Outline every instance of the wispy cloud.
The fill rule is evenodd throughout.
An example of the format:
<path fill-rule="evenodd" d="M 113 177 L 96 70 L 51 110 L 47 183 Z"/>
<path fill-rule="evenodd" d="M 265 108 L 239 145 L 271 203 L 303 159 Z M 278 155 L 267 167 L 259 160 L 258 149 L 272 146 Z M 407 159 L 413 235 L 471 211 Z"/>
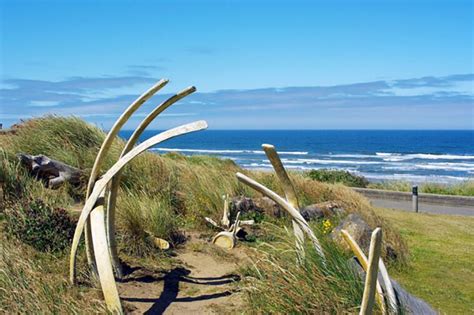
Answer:
<path fill-rule="evenodd" d="M 331 86 L 323 86 L 268 88 L 245 90 L 223 90 L 207 93 L 195 93 L 181 101 L 161 116 L 170 123 L 176 123 L 180 117 L 193 116 L 208 119 L 212 127 L 225 129 L 254 128 L 435 128 L 473 128 L 474 110 L 473 74 L 458 74 L 441 77 L 428 77 L 397 80 L 383 80 Z M 158 79 L 147 76 L 133 76 L 75 77 L 59 81 L 16 79 L 5 80 L 0 86 L 0 99 L 2 106 L 0 117 L 6 124 L 13 123 L 18 119 L 50 113 L 65 115 L 77 115 L 94 122 L 110 122 L 121 113 L 126 106 Z M 134 117 L 135 120 L 143 118 L 153 107 L 171 95 L 161 94 L 145 104 Z M 156 69 L 155 66 L 141 65 L 133 65 L 137 69 Z"/>

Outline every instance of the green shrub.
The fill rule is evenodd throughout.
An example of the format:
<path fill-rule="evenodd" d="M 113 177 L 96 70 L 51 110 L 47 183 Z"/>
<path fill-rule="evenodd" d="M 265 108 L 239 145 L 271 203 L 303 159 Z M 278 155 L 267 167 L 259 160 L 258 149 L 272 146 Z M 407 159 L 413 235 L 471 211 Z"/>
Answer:
<path fill-rule="evenodd" d="M 318 170 L 312 170 L 307 174 L 311 179 L 316 180 L 321 182 L 334 183 L 341 183 L 348 186 L 353 187 L 358 187 L 365 188 L 369 183 L 365 177 L 361 176 L 355 175 L 347 171 L 340 170 L 324 169 L 320 169 Z"/>
<path fill-rule="evenodd" d="M 65 209 L 59 208 L 53 209 L 40 200 L 38 200 L 22 205 L 18 205 L 6 210 L 6 228 L 7 232 L 27 244 L 41 251 L 49 251 L 54 252 L 61 251 L 69 246 L 73 236 L 75 227 L 75 223 Z"/>

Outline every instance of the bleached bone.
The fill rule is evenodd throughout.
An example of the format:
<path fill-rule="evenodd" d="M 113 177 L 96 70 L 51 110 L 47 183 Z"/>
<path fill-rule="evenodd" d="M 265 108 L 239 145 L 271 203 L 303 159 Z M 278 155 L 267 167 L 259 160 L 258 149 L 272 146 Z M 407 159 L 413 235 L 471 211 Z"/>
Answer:
<path fill-rule="evenodd" d="M 295 189 L 286 171 L 276 150 L 274 146 L 269 144 L 263 144 L 262 147 L 272 165 L 283 188 L 285 195 L 287 201 L 295 208 L 299 211 L 299 205 Z M 303 245 L 304 241 L 304 236 L 303 232 L 295 220 L 292 220 L 294 234 L 296 238 L 296 247 L 299 253 L 300 259 L 304 257 L 304 249 Z"/>
<path fill-rule="evenodd" d="M 379 260 L 381 255 L 382 237 L 382 231 L 380 228 L 376 228 L 372 233 L 370 247 L 369 252 L 368 269 L 367 269 L 363 296 L 359 315 L 368 315 L 372 314 L 374 304 L 374 300 L 375 296 L 378 272 L 378 268 Z"/>
<path fill-rule="evenodd" d="M 75 269 L 77 248 L 84 228 L 85 223 L 98 198 L 108 183 L 125 165 L 139 154 L 150 147 L 168 139 L 191 132 L 201 130 L 207 128 L 207 123 L 204 121 L 197 121 L 192 123 L 180 126 L 161 133 L 145 141 L 134 148 L 112 166 L 95 184 L 92 192 L 87 200 L 79 218 L 76 228 L 71 248 L 70 263 L 70 279 L 73 284 L 75 280 Z"/>
<path fill-rule="evenodd" d="M 357 243 L 352 237 L 346 230 L 341 230 L 341 233 L 344 239 L 347 243 L 359 261 L 362 267 L 367 274 L 368 271 L 368 265 L 369 265 L 367 257 Z M 383 313 L 385 314 L 385 308 L 384 295 L 380 284 L 377 279 L 376 287 L 377 293 L 377 302 Z M 385 283 L 385 278 L 384 281 Z"/>
<path fill-rule="evenodd" d="M 322 249 L 318 239 L 306 221 L 296 209 L 287 201 L 271 190 L 252 179 L 248 177 L 241 173 L 237 172 L 236 175 L 239 181 L 240 181 L 263 194 L 271 199 L 279 205 L 289 213 L 293 219 L 298 224 L 302 231 L 306 233 L 312 242 L 315 249 L 319 256 L 323 259 L 323 264 L 325 261 L 325 256 Z"/>
<path fill-rule="evenodd" d="M 104 209 L 103 205 L 99 205 L 93 209 L 90 215 L 92 231 L 92 241 L 94 249 L 95 259 L 97 266 L 98 275 L 101 287 L 107 307 L 110 313 L 115 314 L 123 314 L 123 310 L 121 304 L 119 295 L 115 281 L 109 254 L 105 230 Z"/>
<path fill-rule="evenodd" d="M 169 242 L 161 238 L 157 237 L 151 232 L 146 230 L 145 233 L 149 234 L 148 235 L 153 241 L 154 246 L 162 250 L 166 250 L 170 248 L 170 246 Z"/>
<path fill-rule="evenodd" d="M 379 271 L 382 277 L 385 287 L 386 294 L 388 302 L 389 309 L 389 313 L 392 314 L 398 314 L 398 304 L 394 289 L 387 270 L 382 258 L 379 261 Z"/>
<path fill-rule="evenodd" d="M 108 190 L 109 188 L 106 211 L 106 229 L 110 255 L 115 272 L 118 278 L 122 278 L 123 273 L 121 264 L 118 256 L 115 225 L 115 215 L 116 201 L 121 178 L 121 171 L 114 176 Z M 120 158 L 130 151 L 134 146 L 143 132 L 154 119 L 161 113 L 175 103 L 190 94 L 196 91 L 195 87 L 191 86 L 170 97 L 159 105 L 144 118 L 128 140 L 121 153 Z"/>
<path fill-rule="evenodd" d="M 238 212 L 234 223 L 230 228 L 228 231 L 224 231 L 220 232 L 212 239 L 212 243 L 213 243 L 218 246 L 227 249 L 231 249 L 235 247 L 236 241 L 236 235 L 239 229 L 239 222 L 240 212 Z"/>
<path fill-rule="evenodd" d="M 221 223 L 225 228 L 229 228 L 230 223 L 229 216 L 229 196 L 230 195 L 226 194 L 223 196 L 224 202 L 224 206 L 223 217 L 221 221 Z"/>
<path fill-rule="evenodd" d="M 253 220 L 240 220 L 239 223 L 241 226 L 248 225 L 254 225 L 255 223 L 255 221 Z"/>
<path fill-rule="evenodd" d="M 221 230 L 224 230 L 224 228 L 223 228 L 216 222 L 212 219 L 208 217 L 205 217 L 205 220 L 212 225 L 217 228 Z"/>
<path fill-rule="evenodd" d="M 89 179 L 89 181 L 87 186 L 86 199 L 90 196 L 97 178 L 99 175 L 101 167 L 114 140 L 120 129 L 137 109 L 170 81 L 168 80 L 162 79 L 134 101 L 122 114 L 116 121 L 104 140 L 96 157 Z M 90 221 L 88 218 L 86 226 L 85 240 L 86 252 L 88 263 L 95 274 L 96 268 L 93 258 L 93 248 L 91 242 Z"/>

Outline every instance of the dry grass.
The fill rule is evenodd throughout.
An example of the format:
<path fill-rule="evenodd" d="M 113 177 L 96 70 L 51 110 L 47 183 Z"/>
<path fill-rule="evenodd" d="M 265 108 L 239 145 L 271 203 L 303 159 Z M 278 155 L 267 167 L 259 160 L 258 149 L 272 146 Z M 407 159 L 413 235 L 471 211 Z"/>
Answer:
<path fill-rule="evenodd" d="M 105 313 L 100 291 L 76 287 L 72 288 L 67 282 L 67 257 L 57 256 L 51 254 L 38 252 L 16 241 L 6 239 L 0 234 L 0 313 L 7 314 L 82 314 Z"/>
<path fill-rule="evenodd" d="M 160 237 L 172 240 L 177 231 L 191 229 L 203 230 L 205 226 L 203 216 L 209 216 L 218 219 L 222 210 L 222 194 L 226 193 L 232 196 L 244 195 L 252 197 L 257 193 L 237 182 L 235 172 L 243 172 L 277 192 L 282 193 L 273 173 L 244 171 L 231 161 L 203 156 L 184 157 L 178 154 L 159 155 L 145 152 L 124 169 L 118 203 L 119 247 L 134 249 L 120 253 L 125 258 L 139 261 L 146 260 L 157 251 L 146 245 L 142 231 L 148 230 Z M 23 171 L 16 160 L 15 153 L 43 154 L 82 169 L 88 174 L 105 133 L 77 118 L 46 117 L 26 122 L 15 134 L 1 135 L 0 173 L 4 196 L 1 204 L 3 208 L 25 199 L 39 198 L 52 207 L 67 207 L 78 201 L 84 201 L 84 190 L 74 190 L 66 186 L 54 191 L 45 188 Z M 358 304 L 359 292 L 352 292 L 353 276 L 342 271 L 346 267 L 340 258 L 345 256 L 327 249 L 335 259 L 334 268 L 329 273 L 319 274 L 314 271 L 320 265 L 309 255 L 307 268 L 298 276 L 301 284 L 288 278 L 288 285 L 297 289 L 299 295 L 288 301 L 288 307 L 293 303 L 304 301 L 306 294 L 315 297 L 307 309 L 316 311 L 335 310 L 350 310 Z M 372 227 L 383 226 L 385 233 L 384 241 L 398 252 L 397 262 L 406 263 L 408 249 L 397 232 L 381 217 L 376 214 L 366 199 L 341 185 L 323 184 L 293 172 L 292 177 L 302 205 L 325 201 L 336 201 L 349 212 L 358 212 Z M 44 263 L 35 256 L 21 251 L 15 254 L 13 245 L 9 250 L 8 258 L 18 255 L 25 259 L 25 272 L 19 273 L 5 267 L 6 277 L 12 287 L 18 277 L 18 283 L 25 281 L 22 274 L 37 273 L 35 268 L 42 268 Z M 276 260 L 273 265 L 268 265 L 266 278 L 261 278 L 261 289 L 277 281 L 276 269 L 272 271 L 270 267 L 280 265 L 297 273 L 291 253 L 287 253 L 284 242 L 277 242 L 275 246 L 282 246 L 277 252 L 283 254 L 273 255 Z M 51 289 L 47 288 L 54 297 L 49 297 L 52 309 L 67 302 L 76 290 L 58 284 Z M 122 140 L 117 139 L 112 147 L 103 169 L 109 168 L 118 157 L 124 144 Z M 39 277 L 31 277 L 31 284 L 41 290 L 43 284 Z M 284 286 L 281 282 L 280 291 L 275 291 L 275 297 L 285 297 Z M 59 264 L 67 265 L 62 258 L 52 258 L 52 266 Z M 62 271 L 55 275 L 55 281 L 64 280 L 66 275 Z M 6 309 L 16 310 L 13 300 L 5 304 Z M 317 303 L 328 303 L 335 298 L 334 304 L 327 308 Z M 345 280 L 350 281 L 351 285 L 343 284 Z M 21 291 L 27 298 L 29 293 Z M 21 304 L 27 301 L 17 300 Z"/>

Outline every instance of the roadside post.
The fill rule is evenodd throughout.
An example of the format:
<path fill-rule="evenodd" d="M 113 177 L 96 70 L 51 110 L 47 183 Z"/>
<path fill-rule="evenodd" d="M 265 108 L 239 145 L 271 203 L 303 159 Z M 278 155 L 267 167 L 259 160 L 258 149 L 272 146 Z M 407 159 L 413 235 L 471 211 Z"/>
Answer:
<path fill-rule="evenodd" d="M 413 187 L 412 185 L 412 208 L 414 212 L 418 213 L 418 186 L 414 185 Z"/>

